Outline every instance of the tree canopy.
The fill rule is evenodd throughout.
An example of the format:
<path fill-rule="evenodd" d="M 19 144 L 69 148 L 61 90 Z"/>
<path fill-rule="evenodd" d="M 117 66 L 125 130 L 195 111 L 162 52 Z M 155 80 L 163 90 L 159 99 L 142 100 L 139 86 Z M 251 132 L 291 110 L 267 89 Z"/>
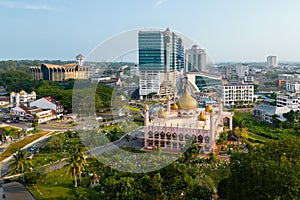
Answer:
<path fill-rule="evenodd" d="M 300 166 L 300 143 L 296 140 L 292 140 L 285 140 L 268 142 L 262 147 L 258 146 L 246 154 L 244 153 L 237 153 L 232 156 L 231 160 L 230 169 L 231 173 L 228 179 L 222 185 L 220 190 L 226 193 L 226 199 L 246 199 L 250 200 L 269 199 L 300 199 L 300 174 L 299 170 Z"/>

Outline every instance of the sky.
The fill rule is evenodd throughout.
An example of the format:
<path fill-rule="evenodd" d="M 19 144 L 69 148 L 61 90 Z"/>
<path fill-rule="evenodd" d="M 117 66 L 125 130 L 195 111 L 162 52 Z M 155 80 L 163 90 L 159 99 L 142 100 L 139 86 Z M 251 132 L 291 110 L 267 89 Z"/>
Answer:
<path fill-rule="evenodd" d="M 183 1 L 179 0 L 73 0 L 0 0 L 0 60 L 17 59 L 27 59 L 74 60 L 76 55 L 80 53 L 87 55 L 97 46 L 113 36 L 135 29 L 139 29 L 155 27 L 163 30 L 167 27 L 174 31 L 190 37 L 208 52 L 210 58 L 215 62 L 265 62 L 268 55 L 276 55 L 280 61 L 300 61 L 300 1 L 296 0 L 190 0 Z"/>

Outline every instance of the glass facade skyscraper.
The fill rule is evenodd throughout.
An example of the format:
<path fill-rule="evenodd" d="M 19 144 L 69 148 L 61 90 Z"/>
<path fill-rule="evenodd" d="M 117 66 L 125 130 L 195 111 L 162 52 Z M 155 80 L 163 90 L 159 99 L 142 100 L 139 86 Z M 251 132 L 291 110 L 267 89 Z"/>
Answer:
<path fill-rule="evenodd" d="M 140 81 L 140 95 L 144 96 L 150 93 L 156 93 L 160 95 L 166 95 L 165 93 L 170 94 L 174 92 L 166 92 L 169 91 L 174 91 L 175 86 L 176 82 L 176 74 L 177 70 L 181 70 L 183 68 L 184 60 L 184 50 L 183 43 L 182 39 L 168 28 L 164 31 L 139 31 L 138 36 L 138 51 L 139 59 Z"/>
<path fill-rule="evenodd" d="M 169 45 L 169 50 L 170 61 L 169 71 L 173 71 L 178 68 L 179 65 L 182 66 L 183 59 L 183 53 L 184 49 L 182 39 L 177 36 L 174 32 L 171 32 L 168 27 L 165 31 L 139 31 L 138 36 L 139 58 L 139 66 L 140 70 L 158 70 L 162 72 L 167 71 L 166 66 L 167 68 L 167 45 Z M 179 61 L 177 60 L 182 59 Z"/>

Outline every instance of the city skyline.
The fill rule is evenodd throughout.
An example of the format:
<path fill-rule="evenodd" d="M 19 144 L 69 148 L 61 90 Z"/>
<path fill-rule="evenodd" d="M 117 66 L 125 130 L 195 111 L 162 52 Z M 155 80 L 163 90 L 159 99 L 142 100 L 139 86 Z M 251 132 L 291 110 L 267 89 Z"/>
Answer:
<path fill-rule="evenodd" d="M 187 35 L 196 41 L 202 47 L 206 49 L 209 56 L 214 62 L 266 62 L 267 56 L 274 55 L 278 57 L 279 62 L 290 61 L 299 61 L 300 43 L 297 36 L 300 31 L 300 25 L 294 22 L 300 15 L 297 9 L 300 5 L 296 0 L 291 0 L 287 2 L 266 0 L 262 1 L 255 0 L 251 1 L 190 1 L 186 2 L 166 0 L 131 1 L 130 3 L 116 0 L 104 2 L 98 1 L 91 1 L 84 3 L 77 1 L 60 1 L 56 0 L 50 1 L 39 0 L 17 1 L 0 1 L 0 17 L 2 24 L 0 60 L 14 59 L 18 60 L 25 59 L 74 60 L 74 55 L 80 53 L 87 55 L 98 45 L 114 35 L 133 29 L 155 27 L 163 30 L 167 27 L 174 31 Z"/>

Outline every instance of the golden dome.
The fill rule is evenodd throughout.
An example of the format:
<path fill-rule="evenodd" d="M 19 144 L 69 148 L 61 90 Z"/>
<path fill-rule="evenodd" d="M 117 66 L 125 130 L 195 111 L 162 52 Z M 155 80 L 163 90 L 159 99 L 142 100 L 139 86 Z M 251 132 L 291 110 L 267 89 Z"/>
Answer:
<path fill-rule="evenodd" d="M 205 112 L 210 113 L 212 110 L 212 106 L 209 104 L 208 104 L 205 109 Z"/>
<path fill-rule="evenodd" d="M 178 100 L 177 104 L 180 109 L 187 110 L 191 110 L 197 108 L 198 104 L 196 100 L 186 91 L 184 95 Z"/>
<path fill-rule="evenodd" d="M 160 110 L 158 114 L 158 118 L 166 118 L 166 115 L 163 109 L 164 108 L 160 108 Z"/>
<path fill-rule="evenodd" d="M 174 103 L 171 108 L 173 110 L 177 110 L 178 108 L 177 104 L 175 103 Z"/>
<path fill-rule="evenodd" d="M 172 98 L 169 94 L 167 97 L 167 101 L 170 101 Z"/>
<path fill-rule="evenodd" d="M 16 93 L 12 91 L 10 94 L 13 95 L 17 94 Z"/>
<path fill-rule="evenodd" d="M 22 91 L 21 89 L 20 94 L 25 95 L 23 94 L 28 94 L 23 90 Z"/>
<path fill-rule="evenodd" d="M 148 105 L 145 105 L 144 107 L 144 111 L 148 111 L 149 109 Z"/>
<path fill-rule="evenodd" d="M 206 121 L 207 119 L 207 118 L 204 112 L 201 112 L 198 116 L 198 120 L 201 121 Z"/>

